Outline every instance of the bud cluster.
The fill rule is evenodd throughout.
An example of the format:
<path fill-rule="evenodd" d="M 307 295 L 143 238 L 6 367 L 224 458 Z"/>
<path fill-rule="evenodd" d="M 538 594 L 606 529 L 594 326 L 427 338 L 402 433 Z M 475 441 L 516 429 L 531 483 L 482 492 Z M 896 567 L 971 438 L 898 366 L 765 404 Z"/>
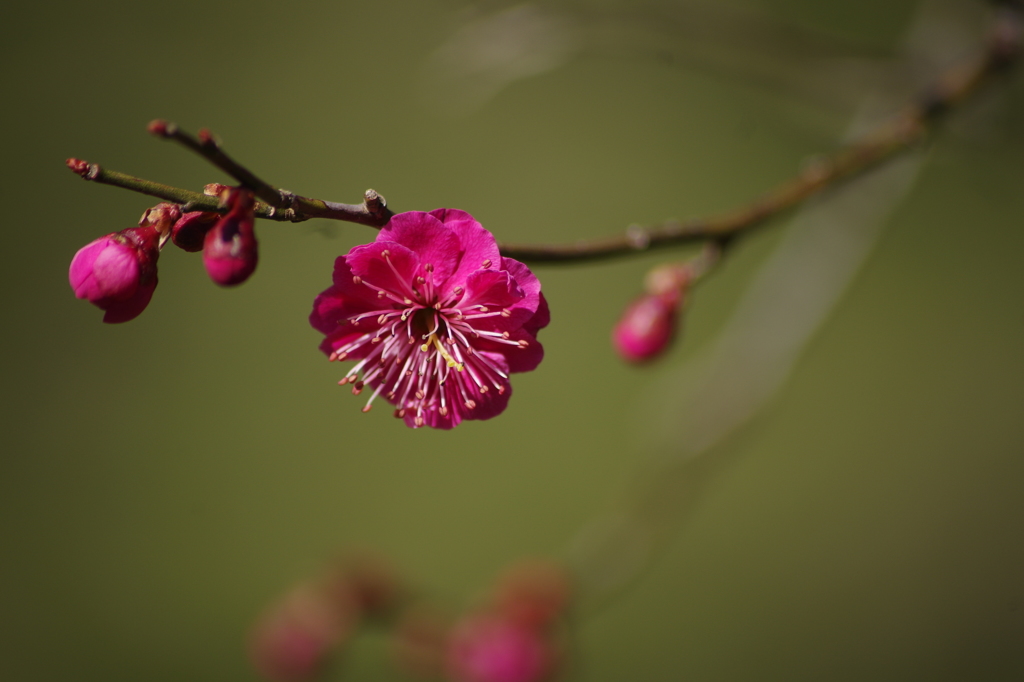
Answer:
<path fill-rule="evenodd" d="M 168 240 L 186 252 L 202 251 L 204 266 L 213 281 L 222 286 L 233 286 L 244 282 L 257 266 L 258 252 L 254 229 L 255 200 L 250 190 L 213 184 L 206 187 L 206 194 L 219 197 L 227 213 L 194 211 L 184 212 L 179 204 L 161 203 L 147 210 L 137 226 L 109 234 L 88 244 L 74 255 L 69 270 L 69 280 L 76 297 L 87 300 L 105 311 L 103 322 L 120 323 L 134 319 L 148 306 L 157 284 L 157 259 Z"/>
<path fill-rule="evenodd" d="M 559 627 L 569 603 L 569 582 L 562 568 L 542 561 L 516 565 L 500 578 L 479 606 L 456 618 L 420 601 L 413 602 L 390 568 L 378 560 L 363 558 L 338 563 L 319 578 L 301 582 L 269 608 L 257 622 L 250 639 L 250 654 L 257 671 L 272 682 L 304 682 L 315 679 L 356 633 L 360 625 L 373 621 L 391 628 L 392 649 L 397 665 L 416 677 L 453 682 L 545 682 L 556 673 L 560 656 Z"/>

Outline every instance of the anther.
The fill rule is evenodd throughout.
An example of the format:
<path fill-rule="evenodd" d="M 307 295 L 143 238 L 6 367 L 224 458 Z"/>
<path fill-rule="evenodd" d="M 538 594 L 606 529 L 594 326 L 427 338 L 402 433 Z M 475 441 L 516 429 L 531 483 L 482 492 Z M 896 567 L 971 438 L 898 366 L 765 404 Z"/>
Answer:
<path fill-rule="evenodd" d="M 528 347 L 529 343 L 525 340 L 519 340 L 518 342 L 518 346 L 520 349 L 524 349 Z"/>
<path fill-rule="evenodd" d="M 386 294 L 385 293 L 382 289 L 381 291 L 378 291 L 377 297 L 380 299 L 385 297 Z"/>
<path fill-rule="evenodd" d="M 424 394 L 423 392 L 418 390 L 419 391 L 416 391 L 415 395 L 418 400 L 422 400 L 424 398 Z"/>
<path fill-rule="evenodd" d="M 379 325 L 383 324 L 386 319 L 386 315 L 385 314 L 381 314 L 377 319 L 377 321 L 378 325 Z"/>
<path fill-rule="evenodd" d="M 461 285 L 454 287 L 452 293 L 457 296 L 461 295 L 464 291 L 464 289 Z"/>
<path fill-rule="evenodd" d="M 502 338 L 507 339 L 511 338 L 510 337 L 510 333 L 506 331 L 502 333 Z"/>
<path fill-rule="evenodd" d="M 414 421 L 414 422 L 417 427 L 421 427 L 425 425 L 425 421 L 422 416 L 417 416 Z"/>
<path fill-rule="evenodd" d="M 499 384 L 497 388 L 499 395 L 503 395 L 505 391 L 506 390 L 504 385 Z"/>
<path fill-rule="evenodd" d="M 486 393 L 489 391 L 488 386 L 485 385 L 481 385 L 479 389 L 480 394 Z"/>
<path fill-rule="evenodd" d="M 361 277 L 357 276 L 353 276 L 353 283 L 357 285 L 361 284 L 363 282 L 362 281 Z"/>
<path fill-rule="evenodd" d="M 449 413 L 447 406 L 441 406 L 438 411 L 441 416 L 443 417 L 447 417 Z"/>
<path fill-rule="evenodd" d="M 427 263 L 424 267 L 425 271 L 429 273 L 434 271 L 434 267 L 433 264 Z"/>
<path fill-rule="evenodd" d="M 425 284 L 426 281 L 425 278 L 421 276 L 417 276 L 415 282 L 420 285 Z"/>
<path fill-rule="evenodd" d="M 482 266 L 484 269 L 490 268 L 492 261 L 489 259 L 487 259 L 483 261 Z"/>
<path fill-rule="evenodd" d="M 511 311 L 506 308 L 501 311 L 501 316 L 505 318 L 509 318 L 511 315 Z"/>
<path fill-rule="evenodd" d="M 393 415 L 397 418 L 404 418 L 404 417 L 406 413 L 406 409 L 404 408 L 400 408 L 402 409 L 396 409 Z"/>
<path fill-rule="evenodd" d="M 362 412 L 365 413 L 369 412 L 372 408 L 372 403 L 368 404 L 362 408 Z"/>
<path fill-rule="evenodd" d="M 380 254 L 382 258 L 387 259 L 390 255 L 390 254 L 389 250 L 383 250 Z"/>
<path fill-rule="evenodd" d="M 464 404 L 467 409 L 472 410 L 476 408 L 477 404 L 475 401 L 471 400 L 467 400 Z"/>
<path fill-rule="evenodd" d="M 371 339 L 371 343 L 373 344 L 377 344 L 381 342 L 381 337 L 375 337 Z"/>

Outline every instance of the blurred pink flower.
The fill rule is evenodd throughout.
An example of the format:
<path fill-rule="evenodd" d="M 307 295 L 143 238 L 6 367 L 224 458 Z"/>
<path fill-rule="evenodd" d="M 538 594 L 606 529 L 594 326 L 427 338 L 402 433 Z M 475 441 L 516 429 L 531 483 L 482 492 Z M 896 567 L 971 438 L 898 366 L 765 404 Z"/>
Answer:
<path fill-rule="evenodd" d="M 520 625 L 500 617 L 489 615 L 479 615 L 466 618 L 454 630 L 450 638 L 447 661 L 450 676 L 459 682 L 538 682 L 548 677 L 552 671 L 555 657 L 551 646 L 544 634 L 537 630 Z"/>
<path fill-rule="evenodd" d="M 157 268 L 160 234 L 155 227 L 148 226 L 128 229 L 107 235 L 88 244 L 75 254 L 69 268 L 69 280 L 77 298 L 88 300 L 105 312 L 103 321 L 109 323 L 126 322 L 138 316 L 149 303 L 157 283 Z"/>
<path fill-rule="evenodd" d="M 368 411 L 374 399 L 382 393 L 409 427 L 453 428 L 464 419 L 489 419 L 505 410 L 511 391 L 508 374 L 533 370 L 543 358 L 543 349 L 536 339 L 537 332 L 549 323 L 550 314 L 538 280 L 523 263 L 501 256 L 494 236 L 464 211 L 439 208 L 429 213 L 411 212 L 395 215 L 371 244 L 358 246 L 336 260 L 333 285 L 316 297 L 310 323 L 326 336 L 320 347 L 332 360 L 359 360 L 340 384 L 352 383 L 356 395 L 367 385 L 375 390 L 363 410 Z"/>
<path fill-rule="evenodd" d="M 258 621 L 250 637 L 250 656 L 258 672 L 264 677 L 275 682 L 300 682 L 315 678 L 337 649 L 352 633 L 358 614 L 353 604 L 321 585 L 302 584 L 272 606 Z"/>

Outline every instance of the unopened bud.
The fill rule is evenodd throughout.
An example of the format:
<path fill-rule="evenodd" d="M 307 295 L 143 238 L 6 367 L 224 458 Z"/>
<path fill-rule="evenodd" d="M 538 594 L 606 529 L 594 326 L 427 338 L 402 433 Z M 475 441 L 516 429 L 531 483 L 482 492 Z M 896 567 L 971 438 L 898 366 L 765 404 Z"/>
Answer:
<path fill-rule="evenodd" d="M 352 608 L 339 602 L 336 594 L 316 584 L 303 584 L 296 588 L 268 610 L 255 626 L 250 639 L 250 655 L 255 666 L 262 675 L 273 682 L 301 682 L 315 678 L 336 648 L 351 634 L 355 625 L 356 613 Z"/>
<path fill-rule="evenodd" d="M 454 629 L 449 642 L 447 661 L 450 676 L 459 682 L 539 682 L 549 677 L 554 668 L 555 654 L 550 642 L 544 634 L 497 616 L 483 614 L 467 617 Z"/>
<path fill-rule="evenodd" d="M 211 230 L 222 216 L 215 212 L 194 211 L 183 214 L 172 227 L 171 234 L 171 240 L 178 247 L 188 252 L 196 252 L 203 249 L 206 234 Z"/>
<path fill-rule="evenodd" d="M 676 333 L 681 299 L 680 295 L 673 293 L 661 295 L 645 294 L 631 303 L 626 309 L 613 331 L 612 338 L 615 349 L 622 358 L 630 362 L 639 363 L 654 359 L 668 348 Z"/>
<path fill-rule="evenodd" d="M 160 234 L 153 226 L 128 229 L 107 235 L 88 244 L 75 254 L 69 270 L 69 280 L 77 298 L 88 300 L 105 312 L 103 321 L 107 323 L 122 323 L 138 317 L 148 304 L 157 284 L 157 261 L 159 254 Z"/>
<path fill-rule="evenodd" d="M 680 312 L 686 303 L 687 294 L 694 277 L 692 266 L 688 263 L 662 265 L 652 269 L 645 278 L 646 293 L 629 304 L 613 330 L 612 337 L 613 345 L 620 356 L 629 362 L 640 363 L 653 359 L 667 350 L 678 331 Z"/>
<path fill-rule="evenodd" d="M 228 211 L 205 236 L 203 250 L 203 259 L 206 270 L 213 281 L 222 286 L 235 286 L 245 281 L 256 268 L 258 257 L 258 247 L 254 231 L 254 197 L 250 190 L 236 187 L 227 198 Z"/>

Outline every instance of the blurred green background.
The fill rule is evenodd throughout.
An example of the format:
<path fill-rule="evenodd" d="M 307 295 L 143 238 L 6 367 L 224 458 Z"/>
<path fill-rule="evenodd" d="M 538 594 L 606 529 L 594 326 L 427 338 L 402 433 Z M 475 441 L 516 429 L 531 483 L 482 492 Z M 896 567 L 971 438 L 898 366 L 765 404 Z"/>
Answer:
<path fill-rule="evenodd" d="M 305 195 L 354 202 L 370 186 L 398 210 L 462 207 L 504 240 L 561 242 L 735 207 L 793 173 L 809 154 L 834 149 L 860 99 L 901 64 L 896 49 L 916 10 L 912 0 L 770 0 L 702 4 L 646 1 L 538 2 L 528 6 L 547 22 L 515 70 L 445 72 L 445 50 L 470 22 L 513 5 L 442 0 L 355 2 L 98 2 L 15 4 L 4 8 L 2 194 L 7 219 L 0 514 L 0 679 L 7 681 L 224 681 L 256 679 L 244 655 L 244 634 L 265 603 L 341 549 L 370 547 L 390 557 L 417 585 L 460 603 L 484 589 L 502 567 L 522 556 L 559 555 L 581 526 L 619 496 L 648 454 L 638 445 L 651 425 L 639 411 L 661 376 L 714 336 L 777 235 L 771 228 L 745 240 L 693 302 L 685 342 L 658 366 L 624 367 L 609 349 L 609 329 L 650 266 L 674 254 L 576 267 L 537 267 L 553 311 L 540 370 L 514 378 L 515 395 L 503 416 L 448 432 L 413 431 L 335 385 L 342 368 L 327 363 L 306 320 L 314 295 L 328 285 L 334 257 L 374 236 L 368 228 L 317 221 L 296 225 L 260 222 L 260 269 L 243 288 L 222 291 L 208 281 L 198 256 L 168 249 L 160 260 L 160 284 L 150 308 L 131 324 L 108 326 L 69 290 L 66 267 L 77 248 L 103 234 L 131 226 L 153 200 L 76 179 L 62 164 L 68 156 L 191 189 L 227 179 L 195 156 L 144 132 L 156 116 L 220 134 L 229 152 L 273 183 Z M 621 598 L 575 625 L 568 680 L 1024 680 L 1024 86 L 1019 72 L 956 114 L 933 145 L 924 172 L 859 276 L 770 408 L 704 462 L 697 499 L 657 563 Z M 340 680 L 403 679 L 386 661 L 383 637 L 358 639 L 333 677 Z M 983 3 L 958 3 L 969 18 Z M 948 62 L 964 53 L 950 38 Z"/>

